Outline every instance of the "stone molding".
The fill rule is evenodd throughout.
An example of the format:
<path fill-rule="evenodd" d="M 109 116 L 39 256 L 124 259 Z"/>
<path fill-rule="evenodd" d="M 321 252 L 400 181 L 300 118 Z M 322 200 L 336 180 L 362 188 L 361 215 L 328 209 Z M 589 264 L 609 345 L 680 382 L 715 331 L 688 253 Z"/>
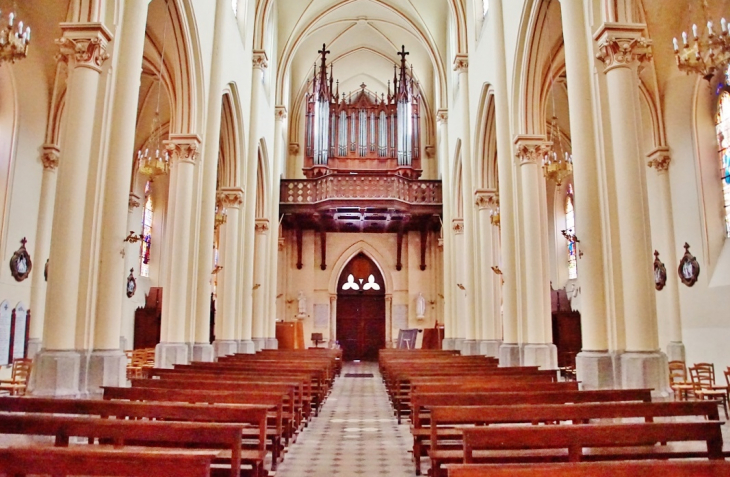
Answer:
<path fill-rule="evenodd" d="M 57 169 L 59 163 L 60 155 L 60 149 L 58 145 L 52 144 L 44 144 L 42 147 L 41 159 L 44 169 L 53 171 Z"/>
<path fill-rule="evenodd" d="M 264 69 L 268 68 L 268 57 L 265 50 L 253 50 L 252 65 L 254 69 L 260 69 L 264 70 Z"/>
<path fill-rule="evenodd" d="M 461 53 L 456 55 L 455 56 L 453 66 L 454 71 L 461 73 L 467 73 L 469 65 L 468 55 Z"/>
<path fill-rule="evenodd" d="M 54 41 L 60 47 L 60 56 L 75 67 L 88 68 L 100 73 L 104 62 L 108 59 L 107 46 L 113 37 L 107 28 L 101 23 L 64 23 L 60 25 L 63 33 L 62 37 Z"/>
<path fill-rule="evenodd" d="M 163 142 L 163 143 L 170 158 L 171 165 L 181 162 L 195 163 L 199 157 L 199 151 L 201 143 L 201 138 L 197 135 L 170 135 L 170 139 Z"/>
<path fill-rule="evenodd" d="M 552 143 L 548 141 L 547 142 L 543 136 L 518 136 L 515 140 L 515 153 L 520 165 L 541 164 Z"/>
<path fill-rule="evenodd" d="M 436 118 L 438 123 L 442 123 L 444 124 L 448 123 L 448 110 L 446 109 L 440 109 L 437 111 Z"/>
<path fill-rule="evenodd" d="M 270 227 L 269 226 L 269 220 L 267 219 L 256 219 L 255 222 L 255 233 L 258 234 L 264 234 L 268 233 Z"/>
<path fill-rule="evenodd" d="M 453 219 L 452 222 L 452 227 L 454 234 L 458 235 L 464 233 L 464 220 L 462 219 Z"/>
<path fill-rule="evenodd" d="M 605 68 L 604 72 L 621 67 L 631 67 L 636 64 L 652 59 L 652 41 L 642 36 L 647 25 L 636 24 L 604 23 L 594 36 L 598 46 L 599 52 L 595 56 L 604 63 Z"/>
<path fill-rule="evenodd" d="M 239 207 L 242 205 L 244 197 L 244 191 L 240 188 L 221 188 L 217 193 L 216 197 L 218 202 L 221 206 L 225 208 L 234 207 Z"/>
<path fill-rule="evenodd" d="M 282 121 L 286 119 L 287 117 L 287 110 L 286 106 L 280 105 L 275 107 L 275 117 L 277 121 Z"/>
<path fill-rule="evenodd" d="M 481 210 L 487 209 L 494 210 L 499 206 L 499 200 L 497 191 L 492 189 L 476 190 L 475 193 L 475 205 Z"/>
<path fill-rule="evenodd" d="M 654 168 L 658 173 L 667 172 L 669 168 L 671 161 L 671 157 L 669 154 L 669 149 L 665 147 L 661 148 L 657 148 L 656 150 L 649 154 L 649 160 L 647 164 L 649 168 Z"/>

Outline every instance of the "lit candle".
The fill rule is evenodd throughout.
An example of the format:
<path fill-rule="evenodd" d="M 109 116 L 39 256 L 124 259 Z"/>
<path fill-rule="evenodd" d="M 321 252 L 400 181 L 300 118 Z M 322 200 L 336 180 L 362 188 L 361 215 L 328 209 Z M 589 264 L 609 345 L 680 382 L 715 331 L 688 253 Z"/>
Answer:
<path fill-rule="evenodd" d="M 682 36 L 684 48 L 688 46 L 688 37 L 686 32 L 682 32 Z"/>
<path fill-rule="evenodd" d="M 698 29 L 696 24 L 693 24 L 692 29 L 693 35 L 693 37 L 696 41 L 698 38 Z"/>
<path fill-rule="evenodd" d="M 673 42 L 674 52 L 677 53 L 679 52 L 679 47 L 678 42 L 676 36 L 674 39 L 673 37 Z"/>
<path fill-rule="evenodd" d="M 722 32 L 726 34 L 727 32 L 727 23 L 725 19 L 726 18 L 721 18 L 721 26 Z"/>
<path fill-rule="evenodd" d="M 15 17 L 14 13 L 11 12 L 9 15 L 9 26 L 11 26 L 12 28 L 14 21 L 14 17 Z"/>
<path fill-rule="evenodd" d="M 26 27 L 26 40 L 29 44 L 31 37 L 31 31 L 30 27 Z"/>
<path fill-rule="evenodd" d="M 23 23 L 24 22 L 20 21 L 18 27 L 18 33 L 21 34 L 23 33 Z"/>
<path fill-rule="evenodd" d="M 708 21 L 707 25 L 709 34 L 709 35 L 711 38 L 714 34 L 712 28 L 713 28 L 713 24 L 712 21 Z"/>

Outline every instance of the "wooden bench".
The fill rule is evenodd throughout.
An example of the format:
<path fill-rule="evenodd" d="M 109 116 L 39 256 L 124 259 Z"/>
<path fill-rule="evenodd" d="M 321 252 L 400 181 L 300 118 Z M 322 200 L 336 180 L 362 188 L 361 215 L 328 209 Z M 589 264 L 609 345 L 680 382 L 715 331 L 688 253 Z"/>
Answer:
<path fill-rule="evenodd" d="M 592 462 L 541 464 L 517 464 L 495 465 L 464 464 L 447 466 L 449 477 L 639 477 L 652 476 L 675 477 L 730 477 L 730 462 L 720 461 L 688 461 L 654 462 L 628 461 L 624 462 Z"/>
<path fill-rule="evenodd" d="M 26 475 L 100 476 L 127 477 L 157 477 L 169 475 L 172 468 L 176 477 L 210 477 L 211 461 L 216 453 L 205 454 L 186 454 L 173 451 L 159 452 L 105 450 L 94 450 L 82 448 L 46 448 L 14 448 L 0 449 L 0 473 L 11 476 Z"/>

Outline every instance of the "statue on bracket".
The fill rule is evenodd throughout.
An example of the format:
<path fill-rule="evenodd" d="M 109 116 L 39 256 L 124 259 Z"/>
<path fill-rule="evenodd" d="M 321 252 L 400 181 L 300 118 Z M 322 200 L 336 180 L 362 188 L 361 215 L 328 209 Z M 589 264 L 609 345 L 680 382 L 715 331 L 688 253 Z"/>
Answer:
<path fill-rule="evenodd" d="M 134 268 L 132 268 L 128 277 L 127 276 L 126 293 L 127 297 L 129 298 L 133 297 L 136 291 L 137 287 L 136 280 L 133 274 L 134 270 Z"/>
<path fill-rule="evenodd" d="M 306 298 L 303 292 L 303 291 L 300 290 L 297 297 L 298 305 L 298 311 L 297 318 L 302 319 L 306 318 L 307 311 Z"/>
<path fill-rule="evenodd" d="M 416 301 L 416 318 L 421 319 L 425 318 L 426 306 L 426 300 L 422 293 L 423 292 L 419 292 Z"/>
<path fill-rule="evenodd" d="M 13 253 L 9 263 L 11 272 L 11 274 L 16 281 L 20 282 L 27 279 L 32 269 L 32 263 L 31 258 L 25 247 L 27 241 L 25 237 L 21 241 L 21 247 Z"/>
<path fill-rule="evenodd" d="M 654 254 L 655 258 L 653 266 L 654 268 L 654 276 L 655 286 L 656 290 L 660 291 L 664 288 L 666 284 L 667 276 L 666 268 L 659 258 L 659 252 L 655 250 Z"/>
<path fill-rule="evenodd" d="M 689 287 L 693 286 L 697 282 L 700 272 L 700 266 L 695 256 L 692 255 L 689 251 L 690 245 L 687 243 L 684 244 L 685 252 L 679 263 L 678 274 L 682 283 Z"/>

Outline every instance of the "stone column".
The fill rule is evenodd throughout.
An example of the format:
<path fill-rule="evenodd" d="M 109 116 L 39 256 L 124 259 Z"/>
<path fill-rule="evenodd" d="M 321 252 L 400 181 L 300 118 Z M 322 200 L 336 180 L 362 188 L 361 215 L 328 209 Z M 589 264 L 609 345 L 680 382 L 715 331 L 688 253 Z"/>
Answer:
<path fill-rule="evenodd" d="M 267 296 L 267 273 L 266 266 L 268 259 L 267 251 L 268 247 L 268 241 L 269 223 L 268 219 L 256 219 L 255 224 L 255 231 L 254 244 L 255 256 L 253 275 L 254 279 L 253 292 L 253 341 L 257 352 L 266 348 L 267 320 L 266 312 Z"/>
<path fill-rule="evenodd" d="M 56 173 L 60 152 L 58 146 L 46 143 L 42 148 L 41 160 L 43 165 L 43 170 L 38 218 L 37 223 L 36 244 L 34 255 L 37 265 L 36 273 L 32 274 L 32 282 L 30 306 L 32 317 L 30 324 L 27 357 L 33 359 L 41 349 L 44 324 L 46 289 L 46 279 L 39 265 L 44 267 L 49 255 L 54 198 L 56 190 Z"/>
<path fill-rule="evenodd" d="M 619 189 L 615 191 L 618 222 L 617 238 L 621 264 L 621 281 L 625 322 L 626 353 L 621 355 L 621 381 L 624 388 L 654 388 L 658 394 L 666 392 L 668 387 L 665 355 L 659 351 L 658 335 L 652 266 L 653 261 L 645 182 L 645 173 L 638 134 L 640 127 L 637 113 L 640 109 L 638 94 L 638 65 L 651 57 L 650 41 L 642 37 L 646 25 L 605 23 L 594 36 L 600 51 L 598 57 L 605 65 L 606 85 L 608 94 L 614 167 Z"/>
<path fill-rule="evenodd" d="M 80 354 L 76 349 L 75 336 L 81 270 L 82 242 L 79 238 L 78 226 L 83 223 L 86 209 L 86 187 L 91 159 L 93 138 L 89 132 L 96 119 L 96 103 L 102 65 L 108 57 L 106 46 L 113 36 L 102 23 L 61 23 L 63 37 L 57 41 L 70 66 L 67 82 L 65 116 L 74 120 L 66 121 L 61 144 L 65 145 L 60 155 L 50 248 L 52 263 L 49 268 L 43 336 L 43 348 L 36 357 L 28 392 L 35 395 L 75 396 L 80 394 Z"/>
<path fill-rule="evenodd" d="M 668 148 L 663 147 L 656 150 L 650 155 L 648 164 L 650 168 L 654 168 L 658 177 L 658 196 L 657 200 L 661 205 L 664 232 L 663 236 L 663 245 L 667 257 L 672 257 L 676 249 L 674 230 L 674 224 L 671 199 L 671 191 L 669 173 L 669 168 L 671 161 Z M 666 320 L 669 326 L 670 341 L 667 346 L 667 360 L 685 361 L 685 347 L 683 343 L 681 318 L 680 313 L 679 282 L 676 274 L 667 272 L 667 281 L 663 290 L 657 292 L 657 298 L 666 300 L 668 305 L 665 309 L 667 313 Z"/>
<path fill-rule="evenodd" d="M 576 233 L 580 238 L 580 249 L 583 254 L 578 263 L 578 276 L 582 294 L 581 307 L 582 349 L 576 358 L 576 368 L 579 380 L 585 389 L 601 389 L 614 387 L 612 357 L 608 352 L 608 321 L 606 304 L 603 243 L 605 243 L 602 222 L 599 167 L 595 135 L 594 104 L 591 86 L 593 80 L 591 46 L 588 40 L 583 0 L 561 0 L 562 23 L 565 42 L 566 69 L 573 159 L 573 181 L 575 192 Z"/>
<path fill-rule="evenodd" d="M 494 47 L 494 61 L 495 117 L 500 205 L 501 259 L 502 283 L 503 342 L 500 348 L 499 357 L 501 366 L 519 366 L 521 361 L 518 340 L 518 308 L 517 304 L 518 290 L 517 266 L 516 262 L 517 252 L 516 224 L 514 219 L 518 216 L 514 194 L 514 168 L 511 142 L 509 96 L 503 14 L 503 0 L 490 0 L 490 15 L 494 20 L 492 31 L 492 40 Z"/>
<path fill-rule="evenodd" d="M 220 255 L 222 259 L 221 281 L 218 288 L 218 304 L 216 330 L 216 339 L 213 345 L 216 358 L 237 353 L 238 349 L 238 343 L 235 333 L 235 328 L 237 316 L 237 297 L 238 293 L 237 280 L 238 249 L 239 239 L 240 208 L 243 202 L 244 194 L 241 188 L 222 188 L 218 194 L 218 199 L 221 207 L 225 209 L 227 218 L 226 222 L 222 227 L 221 232 L 225 235 L 222 241 Z"/>
<path fill-rule="evenodd" d="M 330 294 L 330 316 L 329 339 L 329 344 L 330 348 L 334 348 L 337 343 L 336 334 L 336 330 L 337 318 L 336 314 L 337 310 L 337 294 Z M 386 337 L 388 332 L 387 329 L 387 318 L 386 321 Z M 386 307 L 386 314 L 387 312 L 387 305 Z M 387 338 L 386 341 L 387 344 Z"/>
<path fill-rule="evenodd" d="M 111 107 L 114 120 L 110 123 L 108 156 L 106 162 L 99 255 L 100 261 L 99 268 L 93 350 L 90 357 L 87 386 L 90 391 L 97 392 L 100 386 L 123 386 L 126 382 L 126 371 L 127 357 L 120 347 L 123 300 L 125 296 L 126 278 L 129 271 L 125 269 L 125 246 L 124 239 L 128 233 L 127 227 L 129 196 L 129 185 L 131 180 L 140 83 L 148 8 L 149 0 L 129 0 L 124 3 L 123 17 L 117 42 L 115 73 L 116 79 Z"/>
<path fill-rule="evenodd" d="M 448 350 L 455 349 L 454 342 L 456 335 L 454 319 L 455 315 L 455 297 L 454 290 L 455 276 L 454 271 L 455 261 L 453 257 L 453 242 L 451 233 L 449 229 L 453 215 L 450 207 L 453 205 L 450 200 L 444 200 L 442 230 L 444 254 L 444 288 L 444 339 L 442 343 L 442 348 Z M 437 118 L 439 138 L 439 155 L 442 166 L 442 180 L 444 197 L 454 195 L 450 191 L 450 163 L 448 145 L 448 109 L 438 109 Z"/>
<path fill-rule="evenodd" d="M 211 60 L 206 123 L 206 134 L 202 160 L 202 183 L 197 270 L 196 302 L 193 353 L 193 361 L 213 361 L 214 350 L 210 342 L 210 307 L 212 288 L 211 274 L 213 267 L 213 254 L 215 227 L 215 209 L 218 165 L 220 146 L 222 100 L 223 86 L 222 72 L 224 63 L 225 23 L 230 7 L 229 0 L 215 0 L 215 26 L 213 30 L 213 47 Z"/>
<path fill-rule="evenodd" d="M 466 323 L 464 319 L 467 306 L 467 297 L 466 288 L 464 284 L 466 261 L 464 254 L 465 243 L 464 234 L 464 224 L 463 219 L 452 219 L 451 229 L 454 253 L 454 274 L 453 278 L 455 309 L 454 324 L 455 336 L 453 349 L 461 351 L 464 355 L 464 346 L 466 329 Z"/>
<path fill-rule="evenodd" d="M 478 342 L 480 355 L 498 357 L 501 341 L 501 305 L 498 285 L 500 279 L 491 268 L 497 265 L 494 261 L 496 245 L 491 217 L 498 205 L 496 190 L 479 190 L 476 196 L 476 204 L 478 208 L 478 218 L 480 261 L 481 286 L 480 290 L 481 306 L 481 334 Z"/>
<path fill-rule="evenodd" d="M 252 58 L 253 73 L 252 78 L 251 112 L 249 125 L 250 129 L 245 173 L 247 194 L 245 202 L 245 209 L 243 221 L 242 262 L 239 271 L 242 275 L 241 330 L 241 341 L 239 345 L 239 353 L 255 353 L 255 348 L 253 341 L 253 297 L 254 271 L 251 265 L 254 261 L 254 246 L 256 210 L 258 155 L 259 144 L 258 117 L 259 103 L 262 98 L 264 76 L 265 70 L 268 66 L 268 60 L 265 50 L 254 50 Z"/>
<path fill-rule="evenodd" d="M 165 142 L 166 150 L 170 157 L 171 169 L 171 177 L 169 194 L 171 198 L 167 204 L 173 204 L 172 210 L 168 205 L 167 223 L 172 225 L 167 232 L 171 238 L 168 252 L 169 262 L 169 273 L 163 286 L 164 290 L 161 325 L 161 342 L 156 346 L 155 363 L 157 367 L 169 368 L 178 363 L 187 363 L 190 359 L 189 346 L 186 340 L 186 318 L 189 313 L 187 295 L 188 289 L 191 236 L 190 223 L 192 219 L 192 194 L 196 162 L 198 158 L 201 140 L 197 135 L 171 135 L 169 140 Z"/>
<path fill-rule="evenodd" d="M 475 324 L 478 296 L 476 285 L 478 281 L 475 276 L 478 272 L 475 257 L 475 239 L 476 231 L 475 208 L 473 204 L 474 182 L 476 175 L 475 162 L 471 153 L 471 129 L 469 108 L 468 57 L 464 54 L 457 54 L 454 63 L 454 70 L 458 72 L 459 80 L 459 93 L 461 100 L 462 126 L 461 138 L 462 176 L 462 187 L 464 240 L 463 259 L 465 263 L 475 265 L 465 267 L 463 275 L 463 291 L 466 297 L 465 301 L 464 314 L 457 317 L 464 325 L 464 342 L 461 350 L 463 355 L 473 355 L 477 353 L 476 328 Z"/>
<path fill-rule="evenodd" d="M 549 146 L 541 136 L 518 136 L 516 140 L 516 156 L 520 164 L 523 214 L 522 221 L 523 242 L 525 247 L 524 262 L 527 269 L 524 275 L 524 289 L 526 306 L 525 313 L 527 329 L 527 341 L 523 347 L 523 365 L 528 366 L 539 366 L 543 369 L 554 369 L 557 365 L 557 349 L 552 342 L 552 327 L 549 303 L 549 284 L 545 280 L 545 271 L 549 268 L 548 257 L 544 255 L 542 244 L 548 240 L 542 226 L 541 205 L 545 200 L 545 187 L 540 175 L 540 166 Z"/>

